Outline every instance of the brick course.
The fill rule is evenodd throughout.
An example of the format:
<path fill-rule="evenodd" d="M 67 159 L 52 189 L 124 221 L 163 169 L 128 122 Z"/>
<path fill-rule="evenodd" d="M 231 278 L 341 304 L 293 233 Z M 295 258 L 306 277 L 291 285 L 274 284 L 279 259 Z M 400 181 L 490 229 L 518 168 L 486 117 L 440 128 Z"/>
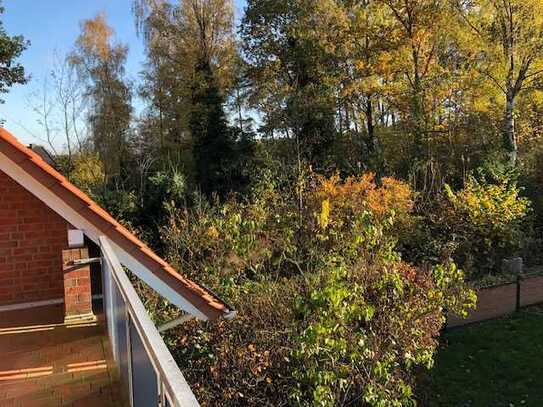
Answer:
<path fill-rule="evenodd" d="M 520 281 L 520 306 L 522 307 L 531 305 L 541 303 L 543 302 L 543 277 L 533 277 L 528 279 L 524 279 Z"/>
<path fill-rule="evenodd" d="M 482 289 L 477 291 L 477 308 L 470 311 L 468 318 L 462 319 L 450 314 L 447 326 L 452 327 L 464 325 L 471 323 L 500 317 L 512 313 L 516 310 L 516 303 L 517 285 L 515 283 Z"/>
<path fill-rule="evenodd" d="M 87 248 L 76 248 L 74 249 L 67 249 L 62 252 L 64 275 L 64 297 L 65 301 L 64 305 L 65 313 L 66 318 L 92 314 L 91 284 L 90 271 L 90 265 L 76 266 L 73 264 L 74 260 L 86 259 L 90 256 Z"/>
<path fill-rule="evenodd" d="M 462 326 L 470 323 L 488 320 L 504 316 L 515 312 L 517 308 L 517 282 L 506 284 L 485 288 L 478 290 L 477 308 L 469 312 L 468 318 L 464 319 L 458 317 L 450 314 L 446 326 L 451 327 Z M 522 307 L 543 303 L 543 276 L 525 276 L 519 281 L 518 292 L 519 306 Z"/>
<path fill-rule="evenodd" d="M 0 170 L 0 305 L 64 298 L 62 258 L 62 250 L 68 247 L 67 236 L 68 223 L 42 202 Z"/>

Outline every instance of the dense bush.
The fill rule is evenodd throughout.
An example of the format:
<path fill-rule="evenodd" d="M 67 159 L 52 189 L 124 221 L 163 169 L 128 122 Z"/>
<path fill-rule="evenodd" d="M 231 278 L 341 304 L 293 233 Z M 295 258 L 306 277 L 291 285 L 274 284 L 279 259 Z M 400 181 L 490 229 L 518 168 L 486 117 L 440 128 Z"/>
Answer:
<path fill-rule="evenodd" d="M 103 165 L 99 158 L 96 154 L 86 154 L 82 153 L 73 159 L 73 167 L 69 173 L 70 180 L 76 185 L 86 192 L 91 193 L 103 186 L 105 176 Z"/>
<path fill-rule="evenodd" d="M 523 190 L 518 184 L 516 171 L 506 168 L 494 168 L 485 165 L 468 176 L 462 188 L 456 190 L 445 184 L 442 192 L 432 196 L 432 200 L 418 201 L 415 206 L 417 214 L 412 223 L 412 227 L 400 235 L 400 244 L 402 252 L 409 261 L 419 264 L 442 262 L 451 259 L 463 269 L 471 280 L 478 280 L 489 277 L 500 277 L 502 259 L 526 254 L 527 244 L 534 244 L 533 220 L 530 200 L 523 195 Z"/>
<path fill-rule="evenodd" d="M 264 176 L 249 198 L 238 202 L 233 199 L 222 205 L 210 206 L 203 201 L 190 210 L 170 207 L 170 223 L 163 231 L 163 238 L 172 262 L 227 298 L 240 313 L 234 320 L 202 324 L 194 321 L 169 333 L 166 339 L 202 405 L 324 405 L 407 405 L 412 403 L 413 367 L 431 366 L 437 343 L 436 339 L 443 323 L 442 308 L 446 307 L 461 314 L 474 302 L 473 293 L 464 286 L 462 273 L 451 264 L 418 269 L 402 261 L 395 249 L 398 232 L 411 222 L 412 194 L 407 184 L 388 178 L 377 186 L 371 174 L 345 180 L 311 176 L 306 183 L 287 188 L 270 176 Z"/>
<path fill-rule="evenodd" d="M 468 270 L 475 275 L 488 271 L 498 272 L 501 259 L 517 254 L 522 246 L 528 231 L 527 218 L 530 208 L 529 201 L 525 198 L 520 197 L 519 187 L 514 183 L 502 181 L 497 184 L 481 182 L 471 176 L 462 190 L 454 193 L 448 186 L 446 190 L 447 200 L 443 205 L 442 219 L 456 244 L 455 257 Z"/>
<path fill-rule="evenodd" d="M 524 160 L 520 180 L 525 188 L 523 194 L 532 202 L 533 213 L 534 233 L 529 237 L 523 252 L 523 256 L 528 264 L 533 265 L 539 265 L 543 264 L 543 164 L 543 147 L 539 146 L 531 146 L 530 153 L 525 161 Z"/>

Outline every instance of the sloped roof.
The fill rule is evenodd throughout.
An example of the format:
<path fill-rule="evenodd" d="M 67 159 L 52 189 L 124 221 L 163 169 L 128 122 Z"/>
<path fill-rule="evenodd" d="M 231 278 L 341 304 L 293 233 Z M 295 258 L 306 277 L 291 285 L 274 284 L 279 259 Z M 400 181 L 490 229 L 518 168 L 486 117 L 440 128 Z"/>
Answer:
<path fill-rule="evenodd" d="M 109 214 L 84 193 L 72 184 L 63 176 L 48 164 L 37 154 L 23 145 L 12 135 L 0 127 L 0 152 L 27 174 L 55 195 L 84 218 L 104 235 L 132 256 L 138 262 L 210 319 L 215 319 L 222 316 L 226 317 L 232 314 L 233 310 L 229 309 L 228 305 L 207 289 L 185 277 L 179 273 L 165 261 L 157 255 L 133 234 L 120 224 Z"/>

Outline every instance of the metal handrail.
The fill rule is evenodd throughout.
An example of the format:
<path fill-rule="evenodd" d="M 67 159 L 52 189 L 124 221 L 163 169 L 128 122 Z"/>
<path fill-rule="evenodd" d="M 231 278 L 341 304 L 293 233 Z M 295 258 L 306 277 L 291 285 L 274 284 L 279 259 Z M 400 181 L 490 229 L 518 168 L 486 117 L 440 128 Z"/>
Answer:
<path fill-rule="evenodd" d="M 142 302 L 125 272 L 106 237 L 103 236 L 99 238 L 103 257 L 110 268 L 112 276 L 124 300 L 129 315 L 144 345 L 146 351 L 157 375 L 160 393 L 163 389 L 165 394 L 159 394 L 160 399 L 165 395 L 172 406 L 181 407 L 198 407 L 199 405 L 177 364 L 165 344 L 156 327 L 150 318 Z"/>

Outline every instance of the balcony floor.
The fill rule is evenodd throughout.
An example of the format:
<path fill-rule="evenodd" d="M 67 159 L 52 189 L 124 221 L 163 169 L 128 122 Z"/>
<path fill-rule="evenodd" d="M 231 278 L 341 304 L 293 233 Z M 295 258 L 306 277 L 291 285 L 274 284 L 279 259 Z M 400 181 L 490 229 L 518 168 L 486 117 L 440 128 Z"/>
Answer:
<path fill-rule="evenodd" d="M 97 323 L 66 326 L 63 322 L 63 306 L 59 305 L 0 313 L 0 407 L 42 407 L 72 406 L 76 407 L 93 406 L 120 406 L 119 385 L 115 380 L 116 374 L 111 362 L 108 339 L 101 318 Z"/>

